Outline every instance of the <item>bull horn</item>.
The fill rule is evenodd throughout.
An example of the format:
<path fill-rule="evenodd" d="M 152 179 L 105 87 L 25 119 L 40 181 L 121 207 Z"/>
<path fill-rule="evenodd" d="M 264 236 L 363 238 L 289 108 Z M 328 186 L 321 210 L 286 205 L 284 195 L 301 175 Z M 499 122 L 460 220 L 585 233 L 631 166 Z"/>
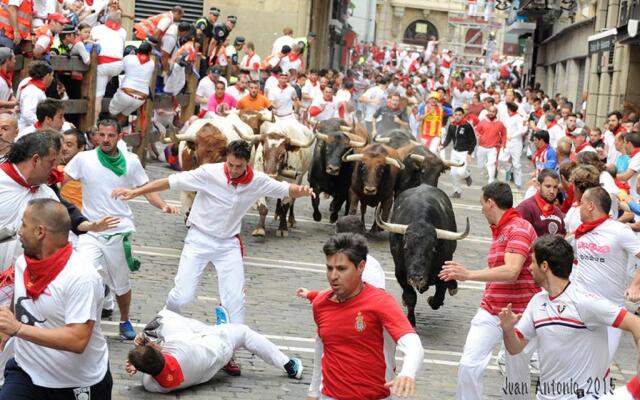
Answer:
<path fill-rule="evenodd" d="M 411 140 L 410 139 L 410 143 L 414 145 L 415 146 L 422 146 L 422 143 L 417 141 Z"/>
<path fill-rule="evenodd" d="M 307 148 L 311 146 L 314 142 L 316 140 L 316 136 L 314 135 L 312 135 L 309 141 L 305 142 L 302 142 L 295 139 L 290 139 L 290 142 L 291 146 L 299 147 L 303 148 Z"/>
<path fill-rule="evenodd" d="M 345 155 L 342 157 L 342 161 L 347 162 L 363 161 L 363 155 L 361 154 L 348 154 L 350 155 Z"/>
<path fill-rule="evenodd" d="M 166 128 L 165 133 L 166 134 L 161 137 L 161 142 L 164 144 L 174 143 L 178 143 L 179 141 L 176 137 L 175 128 L 172 123 L 170 126 Z M 167 138 L 167 134 L 168 132 L 169 136 Z"/>
<path fill-rule="evenodd" d="M 412 154 L 408 157 L 414 161 L 419 162 L 417 163 L 421 164 L 424 162 L 425 158 L 425 156 L 417 154 Z"/>
<path fill-rule="evenodd" d="M 236 132 L 240 138 L 244 140 L 253 144 L 257 142 L 260 139 L 260 135 L 254 135 L 248 136 L 243 133 L 234 125 L 233 127 Z"/>
<path fill-rule="evenodd" d="M 351 133 L 353 130 L 352 131 L 351 127 L 347 126 L 342 126 L 342 125 L 339 127 L 342 132 L 347 133 Z"/>
<path fill-rule="evenodd" d="M 443 160 L 442 160 L 445 166 L 450 167 L 461 167 L 465 165 L 465 163 L 464 161 L 460 161 L 458 162 L 446 159 L 445 159 Z"/>
<path fill-rule="evenodd" d="M 435 229 L 436 233 L 437 239 L 446 240 L 461 240 L 467 237 L 470 230 L 469 219 L 467 216 L 466 223 L 466 227 L 464 232 L 453 232 L 446 230 L 439 229 Z"/>
<path fill-rule="evenodd" d="M 325 134 L 317 132 L 314 132 L 315 136 L 320 140 L 324 142 L 327 142 L 329 138 L 329 136 Z"/>
<path fill-rule="evenodd" d="M 401 170 L 402 170 L 405 168 L 403 163 L 394 158 L 386 156 L 385 159 L 386 164 L 394 166 Z"/>
<path fill-rule="evenodd" d="M 348 137 L 350 146 L 356 148 L 360 148 L 366 146 L 366 141 L 362 141 L 363 138 L 357 135 L 343 132 L 344 135 Z"/>
<path fill-rule="evenodd" d="M 404 235 L 408 229 L 408 225 L 400 224 L 388 223 L 383 221 L 381 215 L 382 210 L 380 205 L 376 208 L 375 215 L 375 221 L 378 226 L 384 230 L 393 233 Z"/>
<path fill-rule="evenodd" d="M 382 137 L 376 136 L 373 141 L 380 144 L 386 144 L 390 143 L 391 139 L 390 137 Z"/>

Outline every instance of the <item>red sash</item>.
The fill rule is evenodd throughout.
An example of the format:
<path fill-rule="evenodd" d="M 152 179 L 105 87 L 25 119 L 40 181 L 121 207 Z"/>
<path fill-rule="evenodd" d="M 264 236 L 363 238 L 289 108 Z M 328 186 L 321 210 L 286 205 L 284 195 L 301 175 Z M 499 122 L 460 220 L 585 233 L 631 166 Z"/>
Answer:
<path fill-rule="evenodd" d="M 24 283 L 26 290 L 27 296 L 35 301 L 43 293 L 46 288 L 58 275 L 64 268 L 71 257 L 73 249 L 69 242 L 49 257 L 40 260 L 32 258 L 26 255 L 24 257 L 27 263 L 24 273 Z"/>
<path fill-rule="evenodd" d="M 534 199 L 538 207 L 542 213 L 544 217 L 548 217 L 553 214 L 554 209 L 554 205 L 549 203 L 543 198 L 542 197 L 539 192 L 536 192 L 535 196 L 534 194 Z"/>
<path fill-rule="evenodd" d="M 252 181 L 254 173 L 251 167 L 247 166 L 246 172 L 241 176 L 236 178 L 232 178 L 229 173 L 228 165 L 225 161 L 224 166 L 224 172 L 227 179 L 227 183 L 236 186 L 240 184 L 244 185 L 248 184 Z"/>
<path fill-rule="evenodd" d="M 8 162 L 0 164 L 0 168 L 13 180 L 19 185 L 24 187 L 32 193 L 35 193 L 39 188 L 39 186 L 33 186 L 28 183 L 18 172 L 13 164 Z"/>
<path fill-rule="evenodd" d="M 585 234 L 588 233 L 596 228 L 601 224 L 610 218 L 607 214 L 605 216 L 590 222 L 582 223 L 576 230 L 574 234 L 576 239 L 578 239 Z"/>
<path fill-rule="evenodd" d="M 46 89 L 46 88 L 43 81 L 39 80 L 36 80 L 32 78 L 23 85 L 23 86 L 19 88 L 19 90 L 23 90 L 27 87 L 31 85 L 35 86 L 44 92 Z"/>
<path fill-rule="evenodd" d="M 520 217 L 519 213 L 515 208 L 511 208 L 506 210 L 497 225 L 491 224 L 490 228 L 492 232 L 493 239 L 495 240 L 502 228 L 515 218 Z"/>

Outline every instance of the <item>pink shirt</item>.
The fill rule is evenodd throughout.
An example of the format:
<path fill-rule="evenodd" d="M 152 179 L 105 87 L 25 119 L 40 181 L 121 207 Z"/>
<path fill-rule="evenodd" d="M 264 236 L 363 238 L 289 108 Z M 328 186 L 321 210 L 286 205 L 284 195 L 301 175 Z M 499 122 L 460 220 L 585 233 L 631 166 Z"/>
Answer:
<path fill-rule="evenodd" d="M 232 109 L 236 108 L 237 100 L 232 96 L 226 93 L 224 95 L 220 100 L 216 98 L 215 93 L 208 99 L 208 110 L 213 111 L 219 114 L 221 113 L 222 109 L 221 105 L 225 103 L 228 107 L 228 109 Z"/>

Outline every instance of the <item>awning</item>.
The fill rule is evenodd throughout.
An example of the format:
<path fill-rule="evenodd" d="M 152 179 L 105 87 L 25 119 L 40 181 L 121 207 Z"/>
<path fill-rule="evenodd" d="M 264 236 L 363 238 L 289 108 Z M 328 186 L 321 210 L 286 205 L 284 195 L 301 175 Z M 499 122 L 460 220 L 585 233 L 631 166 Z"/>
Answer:
<path fill-rule="evenodd" d="M 613 48 L 617 39 L 617 29 L 613 28 L 603 32 L 589 36 L 588 41 L 588 52 L 590 55 L 604 51 L 607 51 Z"/>
<path fill-rule="evenodd" d="M 516 21 L 506 27 L 506 33 L 513 34 L 520 36 L 520 35 L 529 34 L 534 32 L 536 28 L 536 23 L 532 22 Z"/>
<path fill-rule="evenodd" d="M 629 44 L 634 43 L 640 43 L 640 20 L 629 19 L 626 25 L 621 26 L 617 27 L 618 39 L 621 43 Z"/>

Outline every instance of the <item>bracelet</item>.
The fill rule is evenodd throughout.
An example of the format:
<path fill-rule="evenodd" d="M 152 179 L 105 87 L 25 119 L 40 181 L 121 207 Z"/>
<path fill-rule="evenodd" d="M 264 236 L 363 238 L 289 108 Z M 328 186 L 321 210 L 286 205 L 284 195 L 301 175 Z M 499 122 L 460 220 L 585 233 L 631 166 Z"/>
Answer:
<path fill-rule="evenodd" d="M 20 324 L 16 331 L 12 334 L 9 336 L 13 337 L 17 336 L 19 333 L 23 325 L 24 324 L 20 322 Z"/>

